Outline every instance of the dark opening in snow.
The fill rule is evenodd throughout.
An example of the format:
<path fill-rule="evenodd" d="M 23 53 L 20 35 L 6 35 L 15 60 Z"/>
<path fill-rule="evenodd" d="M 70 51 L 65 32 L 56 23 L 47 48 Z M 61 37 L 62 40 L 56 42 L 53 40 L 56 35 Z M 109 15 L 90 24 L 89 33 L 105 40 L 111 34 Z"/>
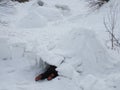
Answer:
<path fill-rule="evenodd" d="M 56 77 L 58 76 L 58 71 L 56 71 L 56 69 L 57 67 L 53 65 L 48 65 L 48 68 L 44 71 L 46 72 L 42 72 L 44 73 L 38 75 L 35 79 L 35 81 L 44 80 L 44 79 L 51 80 Z"/>
<path fill-rule="evenodd" d="M 30 1 L 28 0 L 11 0 L 13 1 L 17 1 L 21 3 Z"/>

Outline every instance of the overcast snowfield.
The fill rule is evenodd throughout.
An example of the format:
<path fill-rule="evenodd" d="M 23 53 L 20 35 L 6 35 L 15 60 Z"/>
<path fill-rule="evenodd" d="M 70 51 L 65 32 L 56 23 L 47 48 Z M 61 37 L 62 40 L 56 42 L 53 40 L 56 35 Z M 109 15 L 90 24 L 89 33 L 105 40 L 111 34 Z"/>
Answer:
<path fill-rule="evenodd" d="M 13 2 L 9 2 L 9 4 L 5 6 L 0 6 L 0 90 L 120 90 L 120 52 L 120 48 L 113 50 L 110 49 L 110 41 L 109 34 L 106 29 L 103 23 L 104 19 L 109 12 L 111 6 L 114 6 L 114 2 L 118 3 L 118 8 L 120 4 L 120 0 L 111 0 L 103 5 L 100 9 L 94 10 L 88 7 L 87 0 L 39 0 L 39 2 L 36 0 L 31 0 L 31 1 L 24 3 Z M 50 81 L 45 80 L 37 82 L 34 81 L 35 76 L 43 72 L 47 64 L 55 65 L 58 67 L 57 70 L 59 73 L 58 77 Z M 116 29 L 118 37 L 120 37 L 119 32 L 120 27 L 118 24 Z M 118 17 L 117 22 L 120 23 L 120 19 Z M 117 12 L 118 16 L 120 15 L 120 12 Z"/>

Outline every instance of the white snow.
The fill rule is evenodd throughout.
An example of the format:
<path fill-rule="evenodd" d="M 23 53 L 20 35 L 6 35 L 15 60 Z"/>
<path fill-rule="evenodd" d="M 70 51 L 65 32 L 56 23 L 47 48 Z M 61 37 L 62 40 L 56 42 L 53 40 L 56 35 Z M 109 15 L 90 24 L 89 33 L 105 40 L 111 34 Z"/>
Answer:
<path fill-rule="evenodd" d="M 40 7 L 37 3 L 37 0 L 32 0 L 29 2 L 24 3 L 10 2 L 13 6 L 0 6 L 0 90 L 49 90 L 109 90 L 120 90 L 120 71 L 119 73 L 120 67 L 120 62 L 119 57 L 120 59 L 119 51 L 109 49 L 106 45 L 106 41 L 110 38 L 105 28 L 103 23 L 103 19 L 109 10 L 113 0 L 105 4 L 98 10 L 92 12 L 88 6 L 86 0 L 42 0 L 44 4 Z M 48 63 L 49 64 L 57 66 L 57 70 L 59 74 L 58 77 L 50 81 L 45 80 L 37 82 L 34 81 L 35 76 L 43 72 Z M 118 26 L 116 30 L 119 30 L 119 26 Z M 120 21 L 118 18 L 118 23 Z M 119 4 L 119 0 L 114 0 L 118 1 Z"/>

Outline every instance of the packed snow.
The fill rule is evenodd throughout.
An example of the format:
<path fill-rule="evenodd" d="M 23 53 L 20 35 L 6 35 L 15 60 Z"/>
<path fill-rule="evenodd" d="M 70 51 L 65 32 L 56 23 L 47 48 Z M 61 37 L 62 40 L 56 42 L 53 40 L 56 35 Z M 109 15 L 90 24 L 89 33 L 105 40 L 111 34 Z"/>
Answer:
<path fill-rule="evenodd" d="M 119 48 L 116 50 L 110 50 L 110 43 L 107 43 L 108 39 L 110 42 L 109 35 L 107 32 L 103 22 L 105 17 L 108 13 L 110 8 L 113 5 L 113 1 L 117 2 L 119 4 L 119 0 L 111 0 L 107 3 L 105 3 L 102 7 L 97 10 L 92 10 L 88 5 L 87 0 L 31 0 L 28 2 L 22 3 L 7 1 L 9 3 L 5 6 L 0 6 L 0 90 L 8 90 L 12 89 L 13 90 L 120 90 L 120 61 Z M 39 74 L 43 72 L 47 65 L 53 65 L 57 66 L 57 70 L 60 75 L 54 79 L 50 81 L 45 80 L 37 82 L 34 81 L 34 78 Z M 116 32 L 120 33 L 119 32 L 120 27 L 117 24 Z M 118 17 L 118 23 L 120 22 Z"/>

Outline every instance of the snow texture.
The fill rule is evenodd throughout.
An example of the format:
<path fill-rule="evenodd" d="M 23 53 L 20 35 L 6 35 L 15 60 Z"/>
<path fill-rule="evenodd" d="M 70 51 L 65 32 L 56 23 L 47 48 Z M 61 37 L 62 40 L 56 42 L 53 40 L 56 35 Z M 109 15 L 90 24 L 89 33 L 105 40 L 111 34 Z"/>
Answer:
<path fill-rule="evenodd" d="M 99 10 L 91 12 L 90 8 L 87 6 L 87 2 L 84 0 L 39 0 L 39 4 L 37 0 L 30 0 L 29 2 L 21 3 L 15 2 L 11 2 L 4 6 L 0 6 L 0 90 L 50 90 L 110 90 L 120 90 L 120 72 L 119 74 L 120 66 L 120 59 L 119 61 L 120 56 L 117 51 L 112 51 L 106 47 L 106 42 L 108 38 L 108 35 L 104 26 L 103 22 L 103 18 L 109 10 L 111 5 L 113 4 L 113 0 L 109 2 L 104 4 Z M 59 75 L 58 77 L 50 81 L 44 80 L 45 81 L 35 82 L 34 77 L 43 72 L 48 64 L 57 66 L 56 70 L 58 71 Z M 115 0 L 115 2 L 120 3 L 119 0 Z M 119 25 L 116 29 L 119 30 Z M 120 21 L 118 18 L 118 24 Z"/>

